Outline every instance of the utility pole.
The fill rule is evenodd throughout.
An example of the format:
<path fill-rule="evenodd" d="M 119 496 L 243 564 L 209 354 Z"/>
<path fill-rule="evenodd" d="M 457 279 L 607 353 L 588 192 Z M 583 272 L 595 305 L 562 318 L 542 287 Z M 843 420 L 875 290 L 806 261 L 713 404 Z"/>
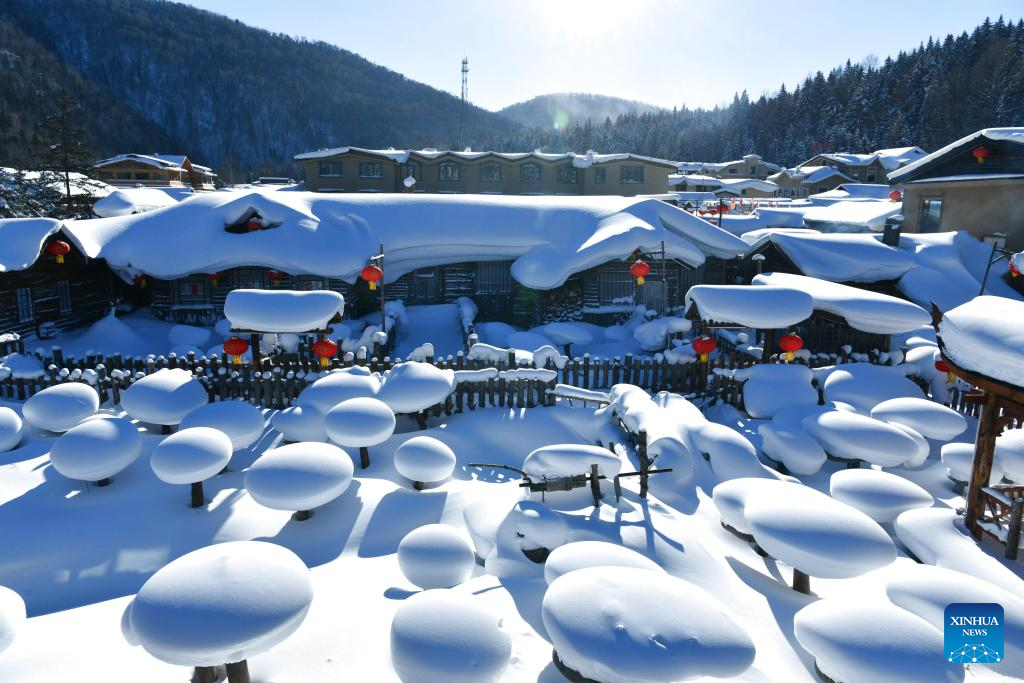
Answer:
<path fill-rule="evenodd" d="M 461 64 L 461 99 L 459 119 L 459 127 L 457 143 L 460 151 L 464 149 L 463 136 L 467 103 L 468 101 L 468 57 L 463 57 Z"/>

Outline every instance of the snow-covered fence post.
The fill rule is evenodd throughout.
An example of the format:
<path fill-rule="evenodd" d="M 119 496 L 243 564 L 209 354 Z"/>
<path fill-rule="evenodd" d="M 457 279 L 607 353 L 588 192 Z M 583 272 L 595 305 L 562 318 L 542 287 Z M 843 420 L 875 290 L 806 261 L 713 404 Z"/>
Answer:
<path fill-rule="evenodd" d="M 633 356 L 631 353 L 627 353 L 624 358 L 622 370 L 623 377 L 622 382 L 628 384 L 633 384 Z"/>
<path fill-rule="evenodd" d="M 590 379 L 590 373 L 591 359 L 589 353 L 584 353 L 583 358 L 583 377 L 582 388 L 589 389 L 591 384 Z"/>
<path fill-rule="evenodd" d="M 647 434 L 646 430 L 640 430 L 637 436 L 637 444 L 636 451 L 640 468 L 640 495 L 643 499 L 647 497 L 649 475 L 647 473 L 650 467 L 650 463 L 647 452 Z"/>
<path fill-rule="evenodd" d="M 58 367 L 62 367 L 64 363 L 64 358 L 63 353 L 61 348 L 55 345 L 52 349 L 52 353 L 53 363 Z"/>

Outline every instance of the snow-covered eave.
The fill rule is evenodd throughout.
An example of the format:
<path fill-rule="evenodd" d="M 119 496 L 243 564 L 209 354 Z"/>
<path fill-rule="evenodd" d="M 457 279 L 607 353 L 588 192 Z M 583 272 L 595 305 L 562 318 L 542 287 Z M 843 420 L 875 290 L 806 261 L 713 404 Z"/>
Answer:
<path fill-rule="evenodd" d="M 136 162 L 162 169 L 163 170 L 178 171 L 186 172 L 185 168 L 175 163 L 147 155 L 131 154 L 124 154 L 99 161 L 93 164 L 93 168 L 99 168 L 128 161 Z"/>
<path fill-rule="evenodd" d="M 1002 174 L 965 174 L 950 176 L 945 176 L 924 178 L 916 180 L 907 181 L 901 184 L 907 185 L 911 185 L 954 182 L 979 182 L 1005 180 L 1011 180 L 1024 178 L 1024 174 L 1016 173 L 1004 173 Z"/>
<path fill-rule="evenodd" d="M 61 230 L 63 225 L 60 220 L 49 218 L 16 218 L 12 219 L 0 219 L 0 274 L 22 271 L 32 267 L 42 255 L 43 248 L 49 238 Z M 17 235 L 4 234 L 6 231 L 16 231 Z"/>
<path fill-rule="evenodd" d="M 1024 145 L 1024 127 L 1007 127 L 1005 128 L 988 128 L 977 131 L 955 141 L 938 150 L 888 174 L 888 179 L 895 183 L 901 182 L 900 179 L 936 162 L 950 153 L 970 145 L 981 139 L 992 141 L 1009 141 Z"/>
<path fill-rule="evenodd" d="M 377 150 L 355 147 L 340 147 L 295 154 L 294 160 L 299 161 L 329 158 L 351 153 L 365 154 L 404 163 L 411 159 L 418 159 L 426 161 L 437 161 L 449 158 L 461 161 L 485 161 L 491 159 L 513 162 L 532 160 L 554 163 L 572 160 L 574 167 L 581 168 L 620 161 L 634 161 L 661 166 L 670 169 L 677 169 L 677 162 L 658 158 L 628 153 L 589 154 L 529 152 L 464 151 L 448 150 Z"/>

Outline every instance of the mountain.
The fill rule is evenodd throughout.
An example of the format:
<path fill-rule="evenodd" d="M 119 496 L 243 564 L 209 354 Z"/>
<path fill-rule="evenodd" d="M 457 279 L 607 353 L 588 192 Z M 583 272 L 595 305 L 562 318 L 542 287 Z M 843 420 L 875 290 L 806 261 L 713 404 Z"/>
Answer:
<path fill-rule="evenodd" d="M 609 118 L 613 120 L 624 114 L 634 113 L 641 114 L 659 111 L 658 107 L 638 101 L 609 96 L 583 93 L 558 93 L 538 96 L 526 101 L 513 104 L 498 111 L 498 113 L 528 128 L 555 129 L 563 129 L 578 124 L 582 124 L 589 120 L 600 124 Z"/>

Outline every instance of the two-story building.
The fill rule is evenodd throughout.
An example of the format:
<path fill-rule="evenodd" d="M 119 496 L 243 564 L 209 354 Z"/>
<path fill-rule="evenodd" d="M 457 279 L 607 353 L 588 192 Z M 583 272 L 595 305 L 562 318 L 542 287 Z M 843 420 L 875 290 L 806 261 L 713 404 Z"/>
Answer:
<path fill-rule="evenodd" d="M 831 167 L 837 169 L 846 175 L 848 179 L 844 182 L 853 182 L 869 184 L 883 183 L 889 173 L 923 158 L 927 153 L 919 147 L 912 146 L 877 150 L 869 154 L 840 152 L 818 154 L 799 165 L 803 167 Z"/>
<path fill-rule="evenodd" d="M 805 198 L 811 195 L 830 191 L 842 184 L 856 182 L 854 179 L 837 168 L 830 166 L 802 166 L 790 169 L 784 169 L 768 178 L 779 187 L 775 196 L 787 198 Z"/>
<path fill-rule="evenodd" d="M 590 151 L 584 154 L 474 152 L 469 150 L 461 152 L 434 150 L 375 150 L 352 147 L 343 147 L 299 154 L 294 159 L 304 168 L 306 189 L 319 192 L 410 192 L 523 195 L 609 195 L 632 196 L 665 193 L 669 174 L 677 171 L 675 162 L 632 154 L 600 154 Z"/>
<path fill-rule="evenodd" d="M 185 155 L 143 154 L 126 153 L 99 161 L 93 165 L 100 180 L 114 186 L 125 187 L 156 187 L 189 188 L 198 191 L 214 190 L 216 174 L 209 167 L 192 162 Z"/>
<path fill-rule="evenodd" d="M 721 178 L 751 179 L 766 180 L 772 175 L 782 170 L 780 165 L 764 161 L 760 155 L 754 154 L 743 155 L 742 159 L 717 163 L 703 163 L 703 172 Z"/>

